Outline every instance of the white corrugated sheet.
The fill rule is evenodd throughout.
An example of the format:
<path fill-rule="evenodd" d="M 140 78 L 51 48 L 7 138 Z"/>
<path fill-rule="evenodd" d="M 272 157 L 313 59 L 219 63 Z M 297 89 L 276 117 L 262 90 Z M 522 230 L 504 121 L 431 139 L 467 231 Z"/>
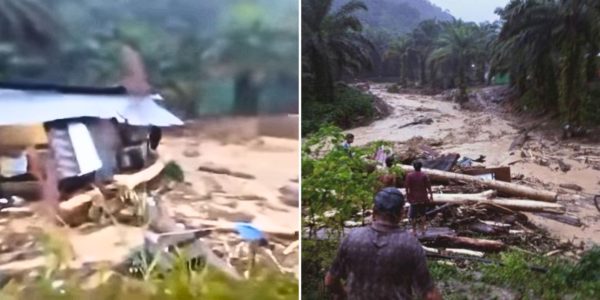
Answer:
<path fill-rule="evenodd" d="M 84 123 L 72 123 L 68 125 L 68 131 L 75 155 L 79 168 L 79 172 L 78 177 L 95 171 L 101 168 L 102 164 L 89 131 Z"/>
<path fill-rule="evenodd" d="M 86 117 L 93 117 L 105 119 L 116 118 L 119 122 L 137 126 L 144 126 L 151 125 L 163 127 L 177 125 L 183 125 L 182 121 L 165 109 L 155 103 L 154 99 L 161 99 L 156 95 L 145 97 L 138 97 L 126 95 L 90 95 L 66 94 L 47 92 L 25 91 L 4 89 L 0 89 L 0 125 L 34 124 L 63 119 Z"/>

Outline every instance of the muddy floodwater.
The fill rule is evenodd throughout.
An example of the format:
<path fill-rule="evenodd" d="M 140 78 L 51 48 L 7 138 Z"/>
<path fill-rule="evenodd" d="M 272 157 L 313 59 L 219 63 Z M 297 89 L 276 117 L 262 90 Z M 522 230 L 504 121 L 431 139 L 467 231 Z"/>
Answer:
<path fill-rule="evenodd" d="M 528 214 L 533 222 L 547 229 L 558 238 L 591 244 L 600 244 L 600 214 L 592 204 L 591 195 L 600 194 L 600 166 L 597 161 L 600 150 L 600 144 L 560 139 L 558 134 L 549 135 L 541 129 L 532 128 L 529 140 L 523 145 L 524 153 L 519 149 L 510 150 L 511 145 L 520 132 L 520 120 L 508 114 L 498 105 L 478 98 L 480 109 L 470 110 L 460 109 L 456 103 L 445 101 L 439 96 L 387 93 L 385 84 L 371 85 L 371 92 L 393 107 L 392 115 L 366 126 L 350 130 L 355 136 L 355 143 L 359 145 L 378 140 L 402 142 L 418 136 L 428 139 L 438 140 L 441 145 L 435 148 L 441 152 L 456 153 L 475 159 L 481 155 L 486 155 L 485 167 L 493 167 L 510 165 L 513 178 L 521 178 L 528 185 L 542 189 L 574 193 L 574 191 L 561 189 L 560 185 L 575 184 L 581 187 L 580 195 L 586 196 L 585 200 L 562 203 L 567 209 L 568 214 L 580 218 L 584 226 L 576 227 Z M 433 121 L 401 128 L 404 125 L 420 119 L 428 119 Z M 570 166 L 570 170 L 564 172 L 554 163 L 559 160 Z"/>
<path fill-rule="evenodd" d="M 297 134 L 297 118 L 283 116 L 263 119 L 253 118 L 224 118 L 191 122 L 181 129 L 166 132 L 158 149 L 163 160 L 174 160 L 183 170 L 186 182 L 177 184 L 162 199 L 170 214 L 176 221 L 192 227 L 201 227 L 202 222 L 250 222 L 260 228 L 273 232 L 278 232 L 292 235 L 299 230 L 298 207 L 294 200 L 282 201 L 282 187 L 297 189 L 299 164 L 298 142 L 293 133 Z M 70 267 L 78 268 L 86 264 L 106 262 L 110 265 L 119 263 L 136 247 L 142 245 L 144 228 L 120 224 L 104 226 L 85 224 L 76 228 L 60 227 L 42 217 L 37 208 L 42 203 L 34 203 L 27 206 L 31 213 L 21 215 L 6 213 L 0 216 L 3 248 L 1 258 L 28 249 L 40 249 L 40 243 L 34 237 L 36 232 L 52 228 L 64 238 L 74 255 L 72 261 L 67 262 Z M 294 247 L 294 239 L 281 238 L 273 240 L 273 252 L 283 272 L 298 275 L 298 246 Z M 240 256 L 236 251 L 242 242 L 236 234 L 215 232 L 204 239 L 217 254 L 225 258 Z M 0 271 L 12 272 L 27 271 L 45 265 L 45 258 L 39 253 L 35 255 L 21 255 L 14 259 L 0 259 Z M 220 172 L 201 171 L 203 168 Z M 265 123 L 268 129 L 265 134 Z"/>

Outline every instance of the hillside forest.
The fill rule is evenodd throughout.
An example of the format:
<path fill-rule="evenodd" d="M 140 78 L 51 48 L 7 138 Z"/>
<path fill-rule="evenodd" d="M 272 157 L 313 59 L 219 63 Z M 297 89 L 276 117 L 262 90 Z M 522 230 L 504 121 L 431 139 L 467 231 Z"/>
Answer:
<path fill-rule="evenodd" d="M 398 82 L 398 87 L 437 90 L 457 89 L 456 102 L 463 103 L 467 101 L 469 87 L 506 83 L 514 90 L 514 97 L 523 109 L 538 110 L 556 117 L 560 122 L 581 125 L 598 123 L 600 112 L 599 56 L 600 50 L 600 4 L 596 1 L 585 0 L 575 1 L 513 0 L 496 11 L 500 21 L 478 24 L 453 18 L 426 1 L 413 1 L 420 4 L 407 8 L 407 1 L 391 4 L 386 1 L 321 1 L 303 0 L 302 19 L 302 68 L 303 90 L 303 126 L 304 134 L 316 131 L 322 123 L 332 123 L 345 128 L 363 124 L 377 116 L 369 97 L 338 83 L 362 79 Z M 410 12 L 411 19 L 395 12 Z M 378 17 L 386 11 L 388 18 Z"/>
<path fill-rule="evenodd" d="M 0 5 L 0 80 L 7 81 L 48 82 L 63 84 L 103 86 L 118 84 L 122 67 L 120 52 L 123 45 L 130 46 L 141 54 L 152 85 L 167 101 L 167 105 L 181 116 L 187 118 L 199 115 L 277 113 L 297 112 L 298 50 L 298 30 L 297 3 L 293 1 L 266 0 L 200 1 L 173 0 L 140 2 L 131 0 L 104 1 L 94 0 L 71 1 L 61 0 L 1 0 Z"/>

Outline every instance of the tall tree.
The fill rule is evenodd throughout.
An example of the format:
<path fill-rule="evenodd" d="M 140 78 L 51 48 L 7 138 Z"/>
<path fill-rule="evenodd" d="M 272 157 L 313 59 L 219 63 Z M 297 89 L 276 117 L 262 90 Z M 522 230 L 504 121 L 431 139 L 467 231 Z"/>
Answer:
<path fill-rule="evenodd" d="M 591 0 L 512 0 L 504 9 L 497 11 L 504 23 L 496 48 L 494 59 L 495 68 L 511 72 L 513 82 L 523 95 L 527 93 L 540 102 L 546 102 L 557 108 L 563 120 L 570 123 L 580 123 L 582 119 L 582 107 L 588 96 L 586 83 L 593 78 L 590 74 L 596 59 L 590 59 L 598 55 L 600 13 L 597 1 Z"/>
<path fill-rule="evenodd" d="M 363 27 L 356 15 L 357 12 L 367 10 L 366 6 L 362 1 L 352 0 L 342 6 L 336 11 L 332 11 L 333 0 L 307 0 L 302 2 L 302 52 L 306 57 L 308 70 L 303 70 L 312 73 L 312 80 L 313 92 L 318 93 L 321 100 L 330 102 L 334 97 L 334 79 L 344 72 L 353 73 L 370 64 L 369 52 L 372 48 L 370 44 L 361 33 Z"/>
<path fill-rule="evenodd" d="M 467 89 L 468 79 L 467 77 L 472 70 L 475 63 L 485 50 L 482 46 L 482 38 L 478 31 L 478 25 L 471 23 L 466 23 L 459 20 L 446 24 L 444 29 L 437 42 L 438 46 L 429 57 L 429 62 L 435 65 L 450 65 L 452 71 L 451 75 L 456 82 L 459 89 L 458 101 L 461 103 L 468 101 Z"/>
<path fill-rule="evenodd" d="M 57 23 L 48 11 L 48 9 L 41 1 L 33 0 L 0 0 L 0 40 L 7 42 L 15 42 L 22 45 L 30 45 L 38 47 L 46 47 L 50 46 L 56 41 L 57 33 L 59 27 Z"/>

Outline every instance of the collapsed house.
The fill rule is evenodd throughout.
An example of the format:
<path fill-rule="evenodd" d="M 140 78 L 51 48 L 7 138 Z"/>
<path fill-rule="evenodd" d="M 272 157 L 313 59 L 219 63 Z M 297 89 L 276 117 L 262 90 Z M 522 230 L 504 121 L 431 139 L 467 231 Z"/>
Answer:
<path fill-rule="evenodd" d="M 158 104 L 163 99 L 158 95 L 138 96 L 130 95 L 124 87 L 115 87 L 105 88 L 65 86 L 46 84 L 0 83 L 0 156 L 2 160 L 0 167 L 0 198 L 14 196 L 14 193 L 37 194 L 27 189 L 7 189 L 8 183 L 22 182 L 41 181 L 47 178 L 55 180 L 62 199 L 66 199 L 90 183 L 109 183 L 115 174 L 138 171 L 150 165 L 158 157 L 154 153 L 161 135 L 160 127 L 183 125 L 182 121 Z"/>

